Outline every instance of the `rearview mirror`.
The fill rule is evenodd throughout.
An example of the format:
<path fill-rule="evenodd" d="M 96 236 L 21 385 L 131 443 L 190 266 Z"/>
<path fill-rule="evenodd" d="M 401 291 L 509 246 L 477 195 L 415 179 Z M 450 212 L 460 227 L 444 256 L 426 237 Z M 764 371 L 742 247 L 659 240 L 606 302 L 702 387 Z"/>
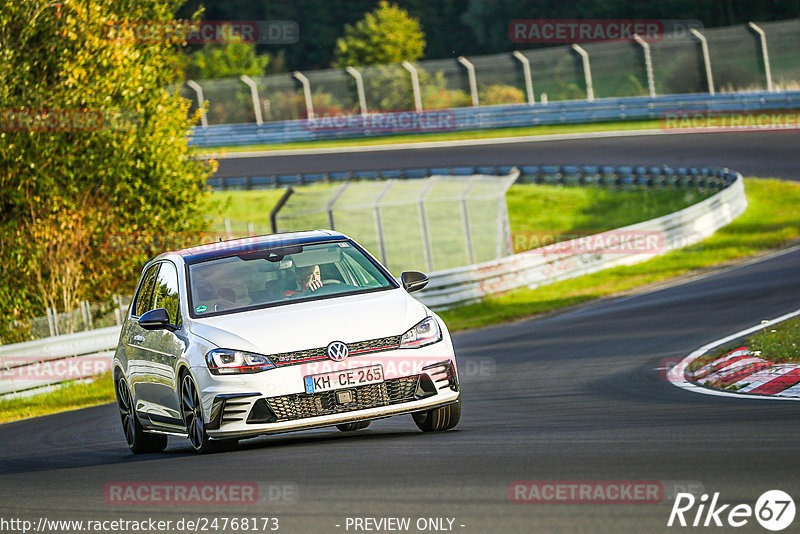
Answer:
<path fill-rule="evenodd" d="M 158 308 L 146 312 L 139 318 L 138 323 L 142 328 L 149 330 L 165 329 L 174 330 L 176 329 L 170 322 L 169 314 L 165 308 Z"/>
<path fill-rule="evenodd" d="M 429 280 L 428 276 L 426 274 L 416 271 L 406 271 L 401 273 L 401 282 L 406 291 L 411 292 L 417 291 L 423 289 L 428 284 Z"/>

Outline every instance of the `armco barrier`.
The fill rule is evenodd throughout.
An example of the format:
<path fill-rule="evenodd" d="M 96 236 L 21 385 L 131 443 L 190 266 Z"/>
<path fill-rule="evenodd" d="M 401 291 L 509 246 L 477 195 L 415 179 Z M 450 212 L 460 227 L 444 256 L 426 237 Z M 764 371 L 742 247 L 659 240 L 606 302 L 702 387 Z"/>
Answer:
<path fill-rule="evenodd" d="M 528 183 L 562 185 L 592 185 L 601 187 L 698 188 L 721 189 L 732 183 L 734 175 L 726 169 L 658 166 L 568 165 L 505 165 L 501 166 L 473 166 L 414 168 L 296 174 L 280 174 L 256 176 L 212 177 L 207 180 L 207 184 L 216 191 L 265 189 L 326 183 L 339 183 L 347 181 L 404 180 L 422 179 L 435 176 L 509 175 L 515 167 L 520 171 L 519 183 Z"/>
<path fill-rule="evenodd" d="M 596 250 L 589 253 L 574 251 L 581 248 L 575 239 L 552 248 L 552 254 L 541 249 L 520 253 L 490 262 L 432 273 L 427 287 L 417 295 L 419 299 L 427 305 L 436 308 L 444 308 L 479 300 L 488 295 L 526 286 L 531 288 L 621 265 L 628 265 L 644 261 L 653 257 L 653 253 L 632 252 L 624 253 L 614 250 Z M 696 204 L 674 213 L 654 219 L 596 235 L 603 236 L 655 232 L 663 238 L 661 252 L 665 252 L 700 241 L 729 223 L 744 211 L 747 205 L 742 177 L 738 173 L 732 184 L 716 194 Z"/>
<path fill-rule="evenodd" d="M 105 328 L 52 337 L 26 342 L 0 346 L 0 395 L 39 388 L 63 381 L 81 378 L 95 374 L 96 365 L 75 365 L 75 361 L 70 362 L 71 366 L 63 366 L 64 361 L 82 359 L 84 364 L 107 358 L 110 367 L 112 351 L 116 346 L 119 338 L 121 326 L 114 326 Z"/>
<path fill-rule="evenodd" d="M 577 183 L 592 185 L 607 179 L 613 185 L 637 187 L 652 185 L 654 180 L 667 187 L 703 187 L 720 189 L 716 194 L 694 205 L 665 216 L 593 236 L 598 237 L 615 233 L 655 232 L 662 236 L 664 252 L 702 240 L 730 222 L 743 212 L 747 204 L 741 175 L 726 169 L 683 169 L 631 167 L 591 167 L 592 173 L 561 166 L 544 166 L 527 175 L 529 180 L 539 183 L 566 183 L 570 176 L 577 176 Z M 552 252 L 538 249 L 475 265 L 431 273 L 428 287 L 415 295 L 424 303 L 438 309 L 475 301 L 488 295 L 521 287 L 534 287 L 616 266 L 636 263 L 652 258 L 651 254 L 596 250 L 590 253 L 558 252 L 571 247 L 572 242 L 562 243 Z M 110 358 L 119 338 L 120 326 L 105 328 L 0 347 L 0 395 L 37 389 L 60 381 L 41 377 L 21 378 L 35 375 L 36 371 L 26 372 L 19 367 L 71 360 Z M 493 168 L 498 173 L 508 173 L 513 168 Z M 81 377 L 70 375 L 70 379 Z"/>
<path fill-rule="evenodd" d="M 772 92 L 761 92 L 706 94 L 689 94 L 641 97 L 604 98 L 591 101 L 580 100 L 551 102 L 547 104 L 521 104 L 456 108 L 449 110 L 430 110 L 425 113 L 448 112 L 452 124 L 447 127 L 447 131 L 458 131 L 533 126 L 539 125 L 628 120 L 661 119 L 668 112 L 690 112 L 694 111 L 713 112 L 762 111 L 796 109 L 800 108 L 800 91 Z M 415 133 L 401 127 L 393 131 L 388 128 L 373 131 L 356 128 L 327 128 L 315 127 L 320 123 L 303 119 L 258 124 L 254 123 L 215 125 L 194 128 L 189 137 L 189 145 L 205 147 L 264 144 L 278 144 L 292 142 L 407 134 Z M 360 115 L 340 118 L 348 124 L 359 119 Z M 402 112 L 406 115 L 414 112 Z"/>

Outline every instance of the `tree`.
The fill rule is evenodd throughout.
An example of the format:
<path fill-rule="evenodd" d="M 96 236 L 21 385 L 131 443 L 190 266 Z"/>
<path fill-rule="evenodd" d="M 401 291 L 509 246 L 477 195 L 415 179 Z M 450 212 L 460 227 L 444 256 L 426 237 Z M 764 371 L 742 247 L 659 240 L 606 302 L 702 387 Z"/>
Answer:
<path fill-rule="evenodd" d="M 81 299 L 106 299 L 115 292 L 130 293 L 144 262 L 161 250 L 162 239 L 147 247 L 132 246 L 142 236 L 191 236 L 205 228 L 202 206 L 207 191 L 204 182 L 215 166 L 190 156 L 185 136 L 198 117 L 189 117 L 189 103 L 166 88 L 176 81 L 174 45 L 137 37 L 134 24 L 169 25 L 179 0 L 63 0 L 57 4 L 48 0 L 0 0 L 0 224 L 0 338 L 5 343 L 19 338 L 13 321 L 43 315 L 45 307 L 75 308 Z"/>
<path fill-rule="evenodd" d="M 201 49 L 191 54 L 191 61 L 187 69 L 187 77 L 191 79 L 212 79 L 238 77 L 242 75 L 255 76 L 263 76 L 270 61 L 269 55 L 257 55 L 255 44 L 242 42 L 241 36 L 234 35 L 229 42 L 219 45 L 206 45 Z"/>
<path fill-rule="evenodd" d="M 422 57 L 425 46 L 425 39 L 419 22 L 402 9 L 383 0 L 375 10 L 369 13 L 353 26 L 349 25 L 345 26 L 345 35 L 336 41 L 334 67 L 380 65 L 400 62 L 405 60 L 414 61 Z"/>

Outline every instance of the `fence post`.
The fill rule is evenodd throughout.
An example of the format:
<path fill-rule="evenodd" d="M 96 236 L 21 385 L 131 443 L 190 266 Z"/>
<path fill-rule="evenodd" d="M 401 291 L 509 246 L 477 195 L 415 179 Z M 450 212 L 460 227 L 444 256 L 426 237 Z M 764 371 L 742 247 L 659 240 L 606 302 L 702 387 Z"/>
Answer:
<path fill-rule="evenodd" d="M 281 197 L 273 208 L 270 213 L 270 222 L 271 230 L 273 234 L 278 233 L 277 222 L 277 216 L 279 212 L 287 202 L 289 198 L 294 192 L 293 187 L 288 187 L 285 192 Z"/>
<path fill-rule="evenodd" d="M 115 325 L 122 325 L 122 319 L 121 308 L 119 304 L 119 298 L 118 294 L 113 296 L 114 307 Z"/>
<path fill-rule="evenodd" d="M 768 49 L 765 33 L 758 25 L 751 21 L 752 22 L 748 22 L 748 26 L 756 33 L 759 38 L 760 46 L 764 65 L 767 89 L 770 93 L 774 91 L 769 58 Z"/>
<path fill-rule="evenodd" d="M 205 112 L 204 105 L 205 100 L 203 90 L 199 84 L 193 80 L 187 80 L 186 83 L 189 87 L 195 91 L 197 100 L 198 106 L 201 112 L 201 124 L 202 128 L 207 128 L 208 124 L 207 117 Z"/>
<path fill-rule="evenodd" d="M 706 37 L 695 28 L 690 28 L 690 31 L 695 38 L 700 42 L 708 88 L 709 94 L 713 96 L 715 93 L 713 78 L 710 61 L 710 57 Z"/>
<path fill-rule="evenodd" d="M 385 243 L 380 204 L 392 186 L 394 182 L 390 180 L 386 182 L 385 187 L 380 192 L 376 198 L 373 210 L 374 215 L 377 238 L 379 253 L 383 264 L 388 267 L 386 246 Z"/>
<path fill-rule="evenodd" d="M 438 180 L 436 177 L 431 177 L 428 182 L 422 190 L 418 198 L 418 203 L 425 260 L 428 272 L 432 272 L 434 269 L 433 255 L 427 218 L 424 202 L 427 195 Z"/>
<path fill-rule="evenodd" d="M 250 87 L 251 94 L 255 115 L 256 121 L 259 126 L 263 124 L 263 119 L 259 99 L 258 90 L 255 81 L 247 75 L 240 76 L 240 80 Z"/>
<path fill-rule="evenodd" d="M 255 235 L 254 223 L 250 221 L 250 222 L 246 223 L 248 224 L 248 231 L 249 237 L 251 237 Z"/>
<path fill-rule="evenodd" d="M 457 61 L 467 69 L 468 79 L 473 107 L 479 107 L 479 101 L 475 71 L 473 64 L 463 56 L 458 56 Z"/>
<path fill-rule="evenodd" d="M 53 308 L 47 306 L 46 310 L 46 314 L 48 323 L 48 327 L 49 331 L 51 337 L 57 335 L 57 325 L 55 324 L 55 320 L 53 316 Z"/>
<path fill-rule="evenodd" d="M 581 56 L 584 74 L 587 96 L 587 100 L 591 102 L 594 101 L 594 95 L 590 63 L 588 54 L 584 48 L 574 42 L 571 48 Z"/>
<path fill-rule="evenodd" d="M 462 191 L 460 199 L 460 205 L 463 231 L 464 232 L 468 266 L 475 263 L 472 236 L 468 210 L 467 199 L 472 190 L 477 184 L 479 177 L 476 176 L 471 179 L 466 188 Z"/>
<path fill-rule="evenodd" d="M 366 102 L 364 86 L 363 82 L 363 78 L 360 72 L 356 69 L 352 67 L 348 66 L 345 70 L 355 79 L 359 104 L 362 116 L 366 116 L 368 114 Z"/>
<path fill-rule="evenodd" d="M 651 53 L 649 43 L 636 34 L 634 34 L 633 39 L 642 47 L 644 56 L 649 95 L 653 99 L 655 96 L 654 78 L 652 64 Z"/>
<path fill-rule="evenodd" d="M 403 61 L 402 66 L 410 73 L 411 77 L 416 112 L 421 112 L 422 110 L 421 94 L 419 82 L 419 78 L 417 70 L 414 65 L 407 61 Z"/>
<path fill-rule="evenodd" d="M 307 116 L 308 120 L 312 120 L 315 118 L 312 98 L 310 84 L 308 78 L 299 71 L 294 71 L 293 75 L 302 85 L 304 93 L 306 106 L 307 110 Z"/>
<path fill-rule="evenodd" d="M 226 235 L 226 239 L 230 240 L 232 237 L 231 224 L 230 219 L 226 218 L 225 220 L 224 218 L 224 223 Z"/>
<path fill-rule="evenodd" d="M 333 195 L 327 204 L 326 208 L 328 217 L 328 223 L 331 230 L 335 230 L 334 212 L 333 212 L 335 203 L 338 201 L 351 182 L 347 182 L 342 184 L 339 188 Z"/>
<path fill-rule="evenodd" d="M 514 167 L 506 178 L 501 191 L 498 197 L 498 215 L 497 226 L 496 249 L 495 253 L 497 260 L 506 255 L 513 255 L 513 250 L 506 196 L 507 191 L 516 181 L 520 175 L 520 170 Z"/>
<path fill-rule="evenodd" d="M 523 69 L 523 74 L 525 82 L 528 103 L 532 105 L 535 104 L 535 95 L 533 87 L 532 77 L 530 65 L 530 60 L 520 52 L 516 50 L 511 53 L 522 65 Z"/>
<path fill-rule="evenodd" d="M 81 310 L 85 328 L 85 330 L 91 330 L 93 329 L 91 313 L 90 309 L 90 305 L 88 301 L 81 301 L 80 306 L 81 304 Z"/>

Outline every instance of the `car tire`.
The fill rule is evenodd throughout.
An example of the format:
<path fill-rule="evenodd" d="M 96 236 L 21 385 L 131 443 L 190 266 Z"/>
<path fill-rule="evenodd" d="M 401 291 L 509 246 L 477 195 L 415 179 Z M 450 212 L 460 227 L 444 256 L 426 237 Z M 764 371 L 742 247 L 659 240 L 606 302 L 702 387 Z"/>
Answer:
<path fill-rule="evenodd" d="M 370 425 L 371 421 L 359 421 L 361 422 L 356 422 L 340 424 L 336 425 L 337 429 L 343 432 L 351 432 L 359 430 L 366 428 Z"/>
<path fill-rule="evenodd" d="M 202 411 L 202 405 L 196 385 L 188 372 L 184 372 L 181 376 L 180 385 L 180 402 L 181 412 L 190 442 L 195 451 L 202 454 L 225 451 L 233 448 L 238 444 L 238 439 L 212 440 L 207 433 Z"/>
<path fill-rule="evenodd" d="M 448 405 L 421 412 L 417 412 L 412 414 L 413 419 L 418 428 L 424 432 L 441 431 L 445 431 L 453 428 L 458 424 L 461 414 L 461 401 Z"/>
<path fill-rule="evenodd" d="M 152 434 L 145 432 L 139 421 L 134 408 L 131 391 L 125 379 L 120 375 L 115 382 L 115 392 L 123 430 L 128 445 L 133 454 L 153 453 L 163 451 L 166 447 L 168 443 L 168 439 L 167 435 Z"/>

